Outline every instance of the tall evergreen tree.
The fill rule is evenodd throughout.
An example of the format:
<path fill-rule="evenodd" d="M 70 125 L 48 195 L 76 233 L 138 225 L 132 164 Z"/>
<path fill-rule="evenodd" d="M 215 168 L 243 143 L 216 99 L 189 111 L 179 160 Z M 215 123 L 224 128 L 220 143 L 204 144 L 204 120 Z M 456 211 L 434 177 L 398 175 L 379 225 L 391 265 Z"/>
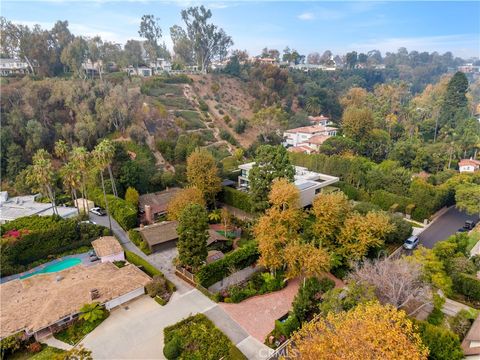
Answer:
<path fill-rule="evenodd" d="M 292 182 L 294 179 L 295 170 L 290 161 L 287 150 L 282 146 L 263 145 L 258 148 L 256 152 L 255 163 L 249 174 L 249 178 L 250 192 L 253 199 L 254 209 L 258 211 L 265 210 L 268 206 L 268 195 L 270 191 L 273 180 L 279 178 L 284 178 Z"/>
<path fill-rule="evenodd" d="M 195 271 L 197 268 L 205 262 L 208 254 L 207 247 L 208 231 L 208 217 L 205 208 L 198 204 L 192 203 L 185 207 L 180 216 L 179 220 L 179 224 L 177 228 L 178 236 L 177 248 L 178 250 L 180 263 L 184 266 L 191 268 Z"/>
<path fill-rule="evenodd" d="M 457 72 L 450 80 L 447 86 L 446 94 L 445 94 L 439 117 L 439 127 L 447 126 L 452 128 L 456 127 L 459 121 L 465 120 L 468 116 L 468 101 L 466 95 L 468 88 L 468 80 L 463 72 Z"/>

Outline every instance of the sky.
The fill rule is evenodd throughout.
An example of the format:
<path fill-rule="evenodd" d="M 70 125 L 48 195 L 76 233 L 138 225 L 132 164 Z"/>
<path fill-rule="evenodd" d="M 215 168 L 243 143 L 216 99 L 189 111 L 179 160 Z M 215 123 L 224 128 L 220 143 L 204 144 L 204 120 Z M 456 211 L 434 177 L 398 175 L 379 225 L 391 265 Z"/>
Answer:
<path fill-rule="evenodd" d="M 1 15 L 14 22 L 31 26 L 37 24 L 50 29 L 56 20 L 69 20 L 70 30 L 76 35 L 93 36 L 98 35 L 107 40 L 123 43 L 129 39 L 138 39 L 138 28 L 142 14 L 153 14 L 159 18 L 163 32 L 163 40 L 171 50 L 172 45 L 168 29 L 175 24 L 182 24 L 180 12 L 184 8 L 203 4 L 211 9 L 213 14 L 212 21 L 232 36 L 235 49 L 246 49 L 250 55 L 258 55 L 263 47 L 274 48 L 282 51 L 287 45 L 304 55 L 316 51 L 321 53 L 329 48 L 334 54 L 343 54 L 349 51 L 366 52 L 376 48 L 383 53 L 405 47 L 409 50 L 446 52 L 451 51 L 454 55 L 465 58 L 480 57 L 480 1 L 471 2 L 397 1 L 370 2 L 280 1 L 219 1 L 201 2 L 186 0 L 169 1 L 127 0 L 122 1 L 92 0 L 75 1 L 69 0 L 28 1 L 18 0 L 14 1 L 2 0 L 0 9 Z"/>

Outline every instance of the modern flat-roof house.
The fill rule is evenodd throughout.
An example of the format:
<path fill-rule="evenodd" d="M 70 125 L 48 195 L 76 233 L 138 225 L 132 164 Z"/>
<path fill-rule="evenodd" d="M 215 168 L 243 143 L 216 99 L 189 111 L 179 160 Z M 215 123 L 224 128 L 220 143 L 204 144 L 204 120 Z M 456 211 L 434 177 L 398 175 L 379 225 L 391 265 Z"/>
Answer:
<path fill-rule="evenodd" d="M 5 76 L 20 75 L 27 74 L 28 72 L 28 66 L 27 62 L 18 59 L 14 59 L 8 58 L 10 59 L 0 59 L 0 76 Z"/>
<path fill-rule="evenodd" d="M 313 125 L 307 126 L 286 130 L 283 135 L 284 139 L 284 146 L 289 147 L 306 147 L 310 148 L 312 152 L 317 151 L 319 146 L 326 140 L 332 136 L 336 136 L 338 129 L 327 125 L 322 125 L 328 123 L 328 117 L 326 121 L 325 119 L 320 120 Z"/>
<path fill-rule="evenodd" d="M 107 310 L 111 309 L 144 294 L 146 284 L 152 279 L 134 265 L 128 265 L 120 268 L 109 262 L 86 267 L 82 265 L 75 266 L 57 273 L 48 273 L 35 275 L 28 278 L 13 280 L 0 285 L 1 296 L 0 301 L 0 339 L 21 332 L 25 332 L 27 336 L 33 336 L 38 340 L 58 331 L 78 317 L 80 308 L 87 303 L 98 302 L 104 305 Z"/>
<path fill-rule="evenodd" d="M 459 163 L 459 171 L 460 173 L 469 172 L 474 172 L 479 170 L 480 168 L 480 160 L 470 159 L 461 159 Z"/>
<path fill-rule="evenodd" d="M 125 260 L 124 250 L 123 249 L 119 242 L 115 237 L 111 236 L 105 236 L 95 240 L 91 243 L 98 258 L 99 257 L 102 263 L 106 262 L 123 261 Z"/>
<path fill-rule="evenodd" d="M 304 167 L 296 166 L 295 167 L 294 183 L 300 192 L 300 202 L 302 207 L 311 205 L 316 195 L 322 191 L 322 189 L 339 181 L 338 177 L 328 175 L 311 171 Z M 249 190 L 249 172 L 255 163 L 251 162 L 252 163 L 241 164 L 238 168 L 242 171 L 238 178 L 238 187 L 245 190 Z"/>
<path fill-rule="evenodd" d="M 7 191 L 2 191 L 0 194 L 0 224 L 3 224 L 21 217 L 37 215 L 42 216 L 47 216 L 55 214 L 51 203 L 44 203 L 36 202 L 35 199 L 40 195 L 32 195 L 20 196 L 9 198 Z M 73 207 L 57 206 L 56 208 L 59 215 L 64 218 L 75 217 L 78 213 L 77 208 Z"/>
<path fill-rule="evenodd" d="M 176 221 L 166 221 L 159 223 L 146 226 L 137 229 L 140 233 L 142 237 L 146 242 L 152 252 L 155 252 L 175 247 L 178 236 L 177 230 L 178 222 Z M 207 246 L 211 245 L 219 241 L 227 241 L 228 239 L 213 229 L 208 229 L 209 237 L 207 241 Z"/>

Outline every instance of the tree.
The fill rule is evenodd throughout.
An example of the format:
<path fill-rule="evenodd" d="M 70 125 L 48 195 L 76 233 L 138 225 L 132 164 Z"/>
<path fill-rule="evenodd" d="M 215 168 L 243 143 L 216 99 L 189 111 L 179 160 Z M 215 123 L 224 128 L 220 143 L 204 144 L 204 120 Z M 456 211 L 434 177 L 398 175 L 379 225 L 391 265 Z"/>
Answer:
<path fill-rule="evenodd" d="M 70 153 L 70 157 L 71 161 L 78 170 L 80 174 L 81 178 L 81 190 L 83 201 L 88 198 L 87 187 L 86 182 L 87 184 L 87 174 L 89 171 L 90 160 L 91 156 L 84 147 L 74 147 Z M 86 201 L 86 208 L 87 216 L 89 213 L 89 208 L 88 201 Z"/>
<path fill-rule="evenodd" d="M 335 286 L 334 282 L 328 278 L 324 278 L 320 281 L 315 277 L 305 279 L 303 286 L 300 287 L 292 303 L 292 311 L 301 323 L 311 320 L 313 314 L 318 313 L 318 304 L 320 296 L 327 291 L 331 289 Z"/>
<path fill-rule="evenodd" d="M 167 216 L 168 220 L 178 220 L 182 212 L 188 205 L 193 204 L 197 204 L 205 208 L 206 204 L 204 197 L 202 193 L 198 188 L 194 187 L 188 187 L 177 192 L 167 205 Z"/>
<path fill-rule="evenodd" d="M 347 67 L 347 68 L 351 69 L 355 68 L 355 66 L 357 63 L 357 52 L 353 51 L 346 54 L 345 60 Z"/>
<path fill-rule="evenodd" d="M 221 222 L 224 227 L 224 236 L 228 235 L 227 234 L 228 227 L 231 223 L 232 219 L 232 217 L 230 213 L 227 208 L 222 208 L 220 212 L 220 218 Z"/>
<path fill-rule="evenodd" d="M 429 348 L 429 359 L 442 360 L 460 360 L 464 358 L 460 341 L 457 335 L 443 326 L 438 326 L 432 325 L 425 321 L 417 321 L 418 330 L 423 343 Z"/>
<path fill-rule="evenodd" d="M 281 107 L 277 106 L 271 106 L 263 108 L 254 114 L 252 119 L 252 123 L 258 126 L 261 130 L 261 134 L 265 142 L 268 142 L 267 135 L 278 129 L 278 127 L 284 127 L 287 123 L 287 114 Z"/>
<path fill-rule="evenodd" d="M 162 31 L 160 25 L 160 19 L 155 17 L 151 15 L 143 15 L 141 19 L 140 27 L 138 33 L 140 37 L 148 39 L 144 44 L 150 61 L 156 61 L 159 54 L 159 45 L 158 43 L 162 36 Z"/>
<path fill-rule="evenodd" d="M 277 178 L 284 178 L 292 182 L 294 178 L 295 170 L 291 164 L 289 158 L 288 153 L 283 146 L 278 146 L 262 145 L 256 150 L 255 163 L 249 173 L 249 180 L 250 192 L 252 196 L 253 204 L 255 210 L 265 210 L 268 206 L 268 196 L 273 180 Z"/>
<path fill-rule="evenodd" d="M 103 194 L 107 215 L 108 215 L 110 232 L 111 230 L 112 232 L 111 217 L 109 210 L 108 202 L 107 198 L 103 173 L 106 168 L 110 166 L 111 158 L 110 153 L 111 155 L 110 144 L 111 146 L 110 140 L 104 139 L 96 146 L 92 153 L 93 160 L 96 167 L 100 173 L 101 178 L 101 182 Z"/>
<path fill-rule="evenodd" d="M 310 64 L 316 64 L 316 65 L 320 64 L 321 58 L 320 54 L 318 52 L 314 52 L 309 54 L 308 53 L 307 59 L 307 63 Z"/>
<path fill-rule="evenodd" d="M 207 149 L 196 149 L 187 159 L 187 179 L 190 186 L 195 187 L 201 191 L 206 202 L 210 204 L 214 203 L 216 194 L 221 190 L 221 180 L 218 174 L 218 169 L 213 155 Z"/>
<path fill-rule="evenodd" d="M 273 180 L 272 186 L 268 196 L 268 199 L 273 208 L 277 208 L 281 210 L 294 209 L 298 209 L 300 206 L 300 196 L 298 188 L 291 182 L 284 178 L 278 178 Z"/>
<path fill-rule="evenodd" d="M 139 202 L 139 195 L 138 191 L 134 188 L 130 187 L 128 187 L 125 193 L 125 200 L 136 207 L 138 206 Z"/>
<path fill-rule="evenodd" d="M 208 218 L 206 210 L 200 204 L 188 204 L 181 213 L 177 229 L 178 237 L 177 247 L 179 255 L 179 260 L 182 265 L 191 268 L 194 272 L 201 265 L 205 263 L 208 253 L 207 249 L 208 231 Z"/>
<path fill-rule="evenodd" d="M 143 62 L 141 41 L 136 40 L 128 40 L 125 45 L 124 47 L 124 51 L 127 63 L 130 65 L 134 66 L 136 69 Z"/>
<path fill-rule="evenodd" d="M 29 182 L 37 186 L 41 189 L 42 193 L 49 198 L 53 209 L 53 213 L 58 215 L 55 199 L 55 193 L 53 187 L 54 182 L 55 178 L 55 173 L 52 162 L 51 155 L 44 149 L 39 149 L 34 155 L 32 160 L 32 164 L 29 169 L 29 174 L 28 178 Z"/>
<path fill-rule="evenodd" d="M 321 246 L 333 246 L 336 238 L 340 232 L 343 225 L 352 208 L 349 201 L 343 192 L 341 192 L 325 194 L 321 193 L 314 199 L 312 207 L 312 212 L 315 216 L 315 221 L 313 227 L 313 233 L 315 236 L 315 242 Z"/>
<path fill-rule="evenodd" d="M 390 232 L 394 230 L 394 225 L 390 223 L 388 216 L 379 212 L 369 212 L 365 216 L 355 213 L 346 219 L 337 239 L 338 244 L 340 247 L 338 251 L 345 258 L 355 260 L 359 260 L 363 258 L 371 248 L 379 248 L 383 243 L 385 238 Z"/>
<path fill-rule="evenodd" d="M 67 143 L 63 140 L 57 140 L 55 143 L 54 150 L 55 156 L 62 160 L 64 162 L 67 160 L 69 151 Z"/>
<path fill-rule="evenodd" d="M 100 303 L 96 302 L 95 302 L 83 305 L 80 311 L 79 319 L 83 320 L 90 323 L 94 323 L 95 322 L 103 317 L 104 317 L 104 309 L 103 307 Z"/>
<path fill-rule="evenodd" d="M 175 56 L 175 60 L 187 65 L 190 65 L 194 63 L 195 53 L 194 55 L 193 45 L 184 29 L 177 25 L 175 25 L 170 28 L 170 34 L 173 44 L 173 49 Z"/>
<path fill-rule="evenodd" d="M 329 359 L 408 359 L 427 360 L 428 350 L 423 344 L 412 323 L 403 311 L 399 311 L 390 305 L 385 306 L 372 302 L 373 303 L 361 304 L 347 312 L 335 313 L 331 312 L 324 318 L 317 315 L 312 322 L 304 324 L 300 331 L 293 335 L 289 353 L 294 353 L 299 357 L 306 360 Z"/>
<path fill-rule="evenodd" d="M 74 161 L 70 161 L 64 165 L 60 171 L 62 178 L 64 188 L 69 190 L 72 198 L 77 208 L 78 213 L 80 216 L 80 205 L 78 204 L 77 191 L 81 186 L 81 174 Z"/>
<path fill-rule="evenodd" d="M 468 88 L 468 80 L 463 72 L 457 72 L 449 81 L 440 111 L 439 118 L 439 123 L 441 127 L 447 125 L 450 127 L 455 128 L 458 122 L 464 120 L 468 115 L 468 101 L 466 95 Z"/>
<path fill-rule="evenodd" d="M 449 296 L 452 292 L 452 279 L 447 274 L 445 270 L 445 266 L 432 249 L 427 249 L 421 246 L 413 252 L 412 256 L 408 257 L 409 261 L 420 264 L 422 267 L 422 272 L 425 280 L 437 289 L 441 289 L 446 296 Z"/>
<path fill-rule="evenodd" d="M 73 72 L 75 76 L 82 78 L 86 78 L 85 72 L 83 68 L 83 63 L 86 61 L 88 52 L 88 45 L 85 39 L 81 37 L 75 37 L 75 39 L 64 48 L 61 55 L 61 59 L 62 63 L 69 67 L 69 69 Z"/>
<path fill-rule="evenodd" d="M 370 133 L 374 127 L 374 122 L 373 115 L 371 110 L 367 108 L 358 108 L 348 107 L 344 112 L 342 119 L 342 128 L 345 135 L 355 140 L 359 141 L 363 140 L 367 140 Z"/>
<path fill-rule="evenodd" d="M 368 92 L 364 89 L 360 87 L 353 87 L 348 90 L 346 94 L 340 98 L 340 102 L 342 106 L 346 109 L 346 108 L 351 107 L 362 108 L 367 106 L 368 96 Z"/>
<path fill-rule="evenodd" d="M 320 114 L 322 109 L 321 110 L 321 106 L 320 101 L 318 97 L 309 97 L 306 102 L 305 109 L 310 115 L 314 115 L 315 116 Z"/>
<path fill-rule="evenodd" d="M 318 248 L 309 243 L 301 243 L 299 240 L 286 245 L 283 254 L 285 265 L 287 269 L 286 276 L 287 279 L 291 279 L 300 276 L 308 277 L 319 276 L 330 270 L 331 260 L 329 253 L 323 248 Z"/>
<path fill-rule="evenodd" d="M 431 292 L 430 288 L 423 278 L 421 265 L 417 264 L 413 264 L 402 258 L 393 260 L 389 258 L 384 258 L 374 261 L 366 261 L 361 265 L 357 264 L 354 269 L 349 275 L 349 279 L 361 283 L 365 283 L 374 287 L 376 296 L 382 304 L 390 304 L 398 309 L 403 308 L 412 300 L 420 305 L 411 311 L 409 315 L 413 314 L 426 304 L 431 303 Z"/>
<path fill-rule="evenodd" d="M 330 65 L 330 62 L 332 58 L 333 53 L 329 50 L 325 50 L 320 59 L 320 63 L 326 65 Z"/>
<path fill-rule="evenodd" d="M 215 25 L 207 22 L 212 16 L 211 11 L 206 9 L 203 5 L 199 7 L 191 7 L 181 12 L 182 18 L 186 25 L 188 37 L 193 45 L 194 53 L 197 61 L 197 65 L 205 72 L 213 59 L 218 58 L 222 60 L 226 57 L 228 50 L 233 44 L 231 37 L 227 35 L 223 29 L 219 28 Z"/>
<path fill-rule="evenodd" d="M 472 183 L 465 183 L 459 185 L 456 187 L 455 198 L 457 208 L 461 210 L 466 212 L 471 215 L 478 214 L 480 213 L 480 185 Z"/>

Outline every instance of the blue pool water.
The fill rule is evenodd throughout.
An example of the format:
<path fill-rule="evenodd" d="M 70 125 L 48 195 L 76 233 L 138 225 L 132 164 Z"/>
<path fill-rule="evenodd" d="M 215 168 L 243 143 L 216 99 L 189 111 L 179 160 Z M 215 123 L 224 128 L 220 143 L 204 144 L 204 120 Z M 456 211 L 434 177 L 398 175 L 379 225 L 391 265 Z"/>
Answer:
<path fill-rule="evenodd" d="M 30 277 L 37 274 L 47 273 L 51 273 L 56 272 L 70 268 L 81 263 L 81 259 L 77 258 L 68 258 L 70 259 L 65 259 L 55 263 L 47 266 L 32 273 L 27 274 L 20 277 L 20 279 L 22 279 Z"/>

